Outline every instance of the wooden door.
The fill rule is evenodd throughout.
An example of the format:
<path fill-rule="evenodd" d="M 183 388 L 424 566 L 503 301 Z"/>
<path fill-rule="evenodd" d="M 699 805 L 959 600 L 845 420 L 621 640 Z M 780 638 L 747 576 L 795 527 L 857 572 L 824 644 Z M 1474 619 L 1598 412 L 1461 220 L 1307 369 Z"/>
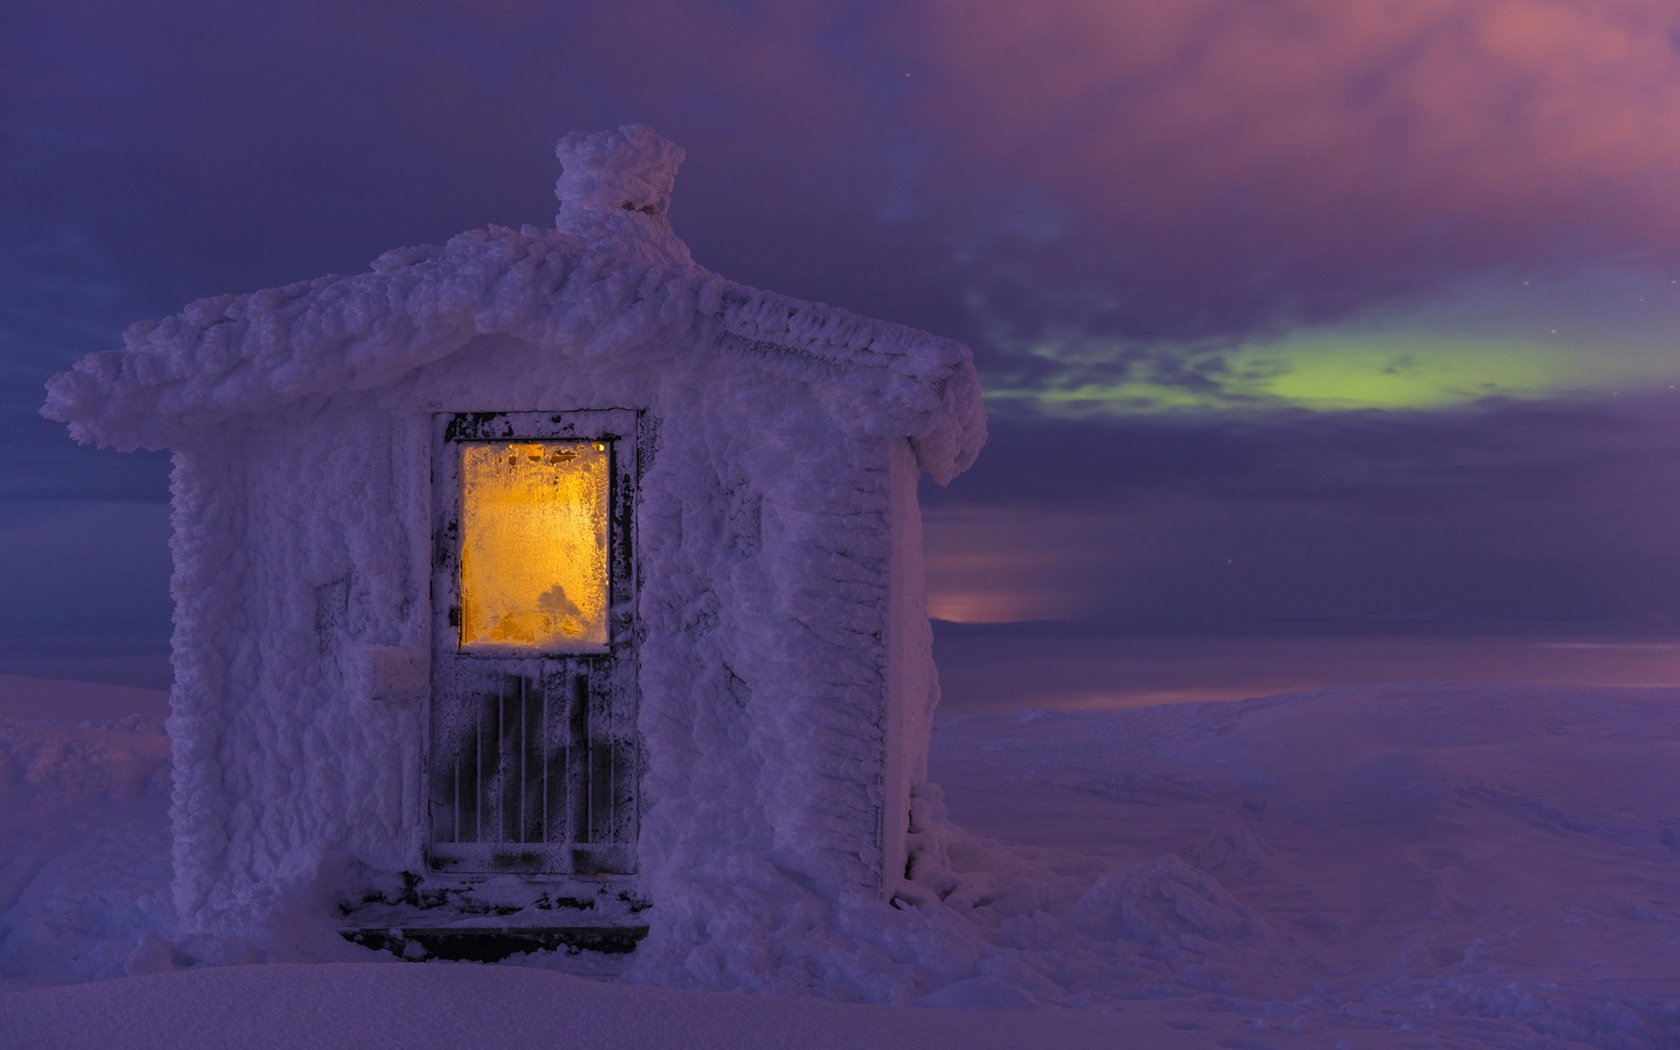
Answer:
<path fill-rule="evenodd" d="M 469 413 L 437 416 L 434 444 L 435 543 L 433 684 L 428 737 L 429 863 L 434 870 L 592 876 L 634 873 L 640 757 L 636 731 L 636 569 L 633 519 L 640 455 L 639 412 L 615 409 L 553 413 Z"/>

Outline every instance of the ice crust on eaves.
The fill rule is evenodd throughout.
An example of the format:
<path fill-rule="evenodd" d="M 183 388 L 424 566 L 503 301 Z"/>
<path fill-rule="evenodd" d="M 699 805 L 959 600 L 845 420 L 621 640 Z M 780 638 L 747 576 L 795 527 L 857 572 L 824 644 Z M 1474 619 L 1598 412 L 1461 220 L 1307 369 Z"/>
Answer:
<path fill-rule="evenodd" d="M 170 318 L 129 327 L 123 349 L 92 354 L 50 382 L 44 416 L 68 423 L 77 440 L 125 449 L 175 447 L 187 434 L 306 397 L 375 388 L 456 352 L 480 335 L 504 334 L 538 343 L 568 357 L 630 356 L 637 365 L 685 351 L 741 356 L 762 369 L 834 394 L 846 411 L 839 417 L 862 434 L 912 438 L 922 468 L 942 484 L 973 463 L 986 429 L 969 349 L 928 333 L 729 282 L 704 268 L 660 257 L 628 240 L 591 245 L 562 230 L 494 227 L 460 234 L 441 246 L 418 246 L 386 252 L 363 275 L 332 276 L 258 292 L 201 299 Z"/>

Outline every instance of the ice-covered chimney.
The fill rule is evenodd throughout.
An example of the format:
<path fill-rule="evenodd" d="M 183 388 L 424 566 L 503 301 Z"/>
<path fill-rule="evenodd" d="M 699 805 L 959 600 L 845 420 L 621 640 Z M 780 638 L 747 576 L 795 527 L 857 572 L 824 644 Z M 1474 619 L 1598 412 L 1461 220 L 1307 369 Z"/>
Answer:
<path fill-rule="evenodd" d="M 687 247 L 672 232 L 667 216 L 676 172 L 686 153 L 646 125 L 634 124 L 607 131 L 567 134 L 555 147 L 562 171 L 554 189 L 561 205 L 556 220 L 557 229 L 601 250 L 643 252 L 660 262 L 690 264 L 693 259 Z"/>

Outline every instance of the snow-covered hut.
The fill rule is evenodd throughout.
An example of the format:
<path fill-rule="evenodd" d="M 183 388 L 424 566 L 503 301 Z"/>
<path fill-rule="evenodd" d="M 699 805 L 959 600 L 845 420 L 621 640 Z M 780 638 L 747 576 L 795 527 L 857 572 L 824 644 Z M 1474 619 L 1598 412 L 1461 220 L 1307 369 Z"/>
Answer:
<path fill-rule="evenodd" d="M 833 897 L 891 897 L 915 861 L 908 831 L 938 693 L 925 605 L 917 483 L 923 473 L 944 484 L 972 463 L 985 437 L 980 391 L 968 348 L 933 335 L 739 285 L 696 265 L 665 218 L 681 150 L 643 126 L 562 139 L 557 229 L 486 229 L 380 256 L 367 272 L 197 301 L 167 320 L 130 327 L 123 349 L 92 354 L 51 381 L 44 411 L 84 443 L 173 450 L 174 872 L 177 909 L 188 930 L 255 936 L 324 872 L 365 927 L 444 928 L 490 912 L 512 927 L 651 926 L 710 888 L 781 881 Z"/>

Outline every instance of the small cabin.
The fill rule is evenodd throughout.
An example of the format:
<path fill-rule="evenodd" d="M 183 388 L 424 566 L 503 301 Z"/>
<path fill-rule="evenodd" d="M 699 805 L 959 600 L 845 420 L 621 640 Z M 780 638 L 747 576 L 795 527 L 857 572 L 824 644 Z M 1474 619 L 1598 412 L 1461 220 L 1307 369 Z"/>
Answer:
<path fill-rule="evenodd" d="M 51 381 L 44 411 L 84 443 L 172 451 L 174 895 L 185 930 L 262 939 L 280 914 L 330 885 L 348 935 L 376 944 L 396 931 L 432 950 L 456 933 L 490 928 L 582 946 L 622 947 L 660 925 L 662 901 L 695 901 L 778 880 L 824 896 L 892 899 L 915 864 L 910 803 L 923 781 L 937 682 L 926 610 L 918 479 L 947 483 L 972 463 L 985 438 L 980 389 L 968 348 L 937 336 L 737 284 L 697 265 L 666 219 L 681 150 L 643 126 L 562 139 L 557 228 L 485 229 L 380 256 L 367 272 L 194 302 L 172 318 L 130 327 L 122 349 L 92 354 Z"/>

